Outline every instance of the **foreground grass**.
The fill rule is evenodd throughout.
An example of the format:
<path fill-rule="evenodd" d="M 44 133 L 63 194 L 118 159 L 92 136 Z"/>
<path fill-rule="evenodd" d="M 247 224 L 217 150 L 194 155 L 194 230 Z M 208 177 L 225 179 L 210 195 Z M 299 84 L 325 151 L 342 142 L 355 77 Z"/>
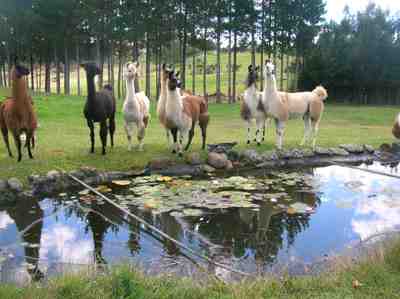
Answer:
<path fill-rule="evenodd" d="M 180 279 L 168 277 L 148 277 L 128 268 L 116 268 L 110 274 L 104 275 L 86 274 L 56 278 L 43 285 L 35 284 L 23 288 L 7 285 L 0 285 L 0 298 L 16 299 L 21 298 L 39 298 L 43 299 L 52 298 L 78 298 L 82 299 L 91 298 L 152 298 L 156 299 L 163 298 L 177 299 L 182 298 L 217 298 L 221 299 L 236 298 L 283 298 L 287 299 L 296 298 L 383 298 L 387 299 L 400 298 L 400 241 L 389 244 L 384 249 L 376 251 L 357 264 L 337 263 L 335 271 L 325 273 L 319 276 L 275 279 L 254 279 L 233 284 L 225 284 L 212 279 L 207 283 L 200 284 L 190 279 Z M 358 287 L 353 286 L 355 281 L 359 282 Z"/>
<path fill-rule="evenodd" d="M 123 170 L 144 167 L 150 159 L 157 157 L 174 157 L 167 148 L 164 129 L 160 126 L 155 111 L 155 102 L 152 103 L 152 117 L 149 128 L 146 133 L 145 144 L 145 152 L 128 152 L 126 136 L 124 132 L 121 112 L 122 100 L 118 99 L 118 106 L 116 140 L 116 146 L 112 149 L 108 148 L 108 154 L 104 158 L 100 153 L 100 139 L 97 127 L 96 130 L 96 154 L 89 154 L 89 132 L 82 112 L 85 99 L 81 97 L 71 96 L 34 96 L 40 127 L 37 132 L 38 142 L 34 160 L 29 160 L 25 151 L 22 163 L 16 163 L 16 159 L 9 159 L 2 141 L 0 147 L 0 178 L 16 177 L 25 180 L 27 176 L 35 173 L 42 174 L 57 167 L 70 170 L 85 166 L 90 166 L 105 170 Z M 318 142 L 319 146 L 334 146 L 344 143 L 367 143 L 377 147 L 384 142 L 392 142 L 391 129 L 392 122 L 398 111 L 395 107 L 383 107 L 332 105 L 328 103 L 321 125 Z M 208 132 L 208 143 L 213 143 L 235 141 L 239 142 L 237 149 L 256 148 L 254 144 L 249 146 L 245 145 L 246 130 L 244 124 L 239 115 L 239 105 L 219 104 L 211 104 L 210 109 L 211 121 Z M 300 119 L 288 122 L 284 143 L 286 148 L 296 147 L 300 141 L 303 133 L 303 125 Z M 266 143 L 257 149 L 262 150 L 274 149 L 275 133 L 274 129 L 269 129 Z M 200 132 L 196 131 L 192 151 L 200 151 Z M 10 93 L 6 90 L 0 90 L 0 98 Z M 14 145 L 11 141 L 13 153 L 17 153 Z"/>

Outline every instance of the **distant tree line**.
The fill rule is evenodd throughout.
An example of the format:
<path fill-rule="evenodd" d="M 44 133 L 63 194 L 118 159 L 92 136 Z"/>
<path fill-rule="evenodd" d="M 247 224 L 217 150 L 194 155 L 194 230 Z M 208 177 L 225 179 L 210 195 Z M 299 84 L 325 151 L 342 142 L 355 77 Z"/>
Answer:
<path fill-rule="evenodd" d="M 307 52 L 300 77 L 301 87 L 310 88 L 320 83 L 324 84 L 329 90 L 330 98 L 358 104 L 400 104 L 400 18 L 392 17 L 389 13 L 382 10 L 374 4 L 370 4 L 365 10 L 354 15 L 349 13 L 349 9 L 345 9 L 345 16 L 341 22 L 331 22 L 323 26 L 314 47 Z"/>
<path fill-rule="evenodd" d="M 159 81 L 162 62 L 174 63 L 181 71 L 182 82 L 185 87 L 199 94 L 209 94 L 206 77 L 210 71 L 208 64 L 208 53 L 213 50 L 216 54 L 215 73 L 215 92 L 217 101 L 221 101 L 221 72 L 227 69 L 228 75 L 226 92 L 229 102 L 234 102 L 237 97 L 237 83 L 244 78 L 237 78 L 238 63 L 237 56 L 239 50 L 248 49 L 252 52 L 250 64 L 261 64 L 268 57 L 278 63 L 281 70 L 291 70 L 296 73 L 307 69 L 306 61 L 316 55 L 316 50 L 313 44 L 321 29 L 325 5 L 323 0 L 217 0 L 213 1 L 199 0 L 55 0 L 16 0 L 2 2 L 0 6 L 0 86 L 9 86 L 8 72 L 15 54 L 29 66 L 31 70 L 29 85 L 31 89 L 47 92 L 71 94 L 72 77 L 77 95 L 82 93 L 82 79 L 78 71 L 80 62 L 95 59 L 102 69 L 98 84 L 110 83 L 119 97 L 123 91 L 122 68 L 124 61 L 141 59 L 144 64 L 145 90 L 147 94 L 158 95 L 160 86 Z M 228 56 L 228 66 L 221 64 L 221 55 L 224 51 Z M 199 87 L 196 81 L 197 72 L 201 72 L 203 85 Z M 279 83 L 283 89 L 284 75 L 281 71 Z M 188 76 L 192 76 L 191 87 L 186 85 Z M 319 48 L 326 33 L 317 42 Z M 200 56 L 202 68 L 196 67 Z M 155 69 L 156 76 L 150 76 Z M 156 86 L 155 90 L 150 90 L 152 86 Z"/>

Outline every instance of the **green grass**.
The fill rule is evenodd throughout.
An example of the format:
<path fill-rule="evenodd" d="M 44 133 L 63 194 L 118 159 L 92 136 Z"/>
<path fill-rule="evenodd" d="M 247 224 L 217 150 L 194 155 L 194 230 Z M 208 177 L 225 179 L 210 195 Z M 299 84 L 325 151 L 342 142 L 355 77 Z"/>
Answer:
<path fill-rule="evenodd" d="M 116 140 L 116 146 L 112 149 L 108 148 L 108 153 L 105 157 L 100 154 L 100 140 L 98 136 L 98 128 L 96 128 L 96 154 L 89 154 L 89 135 L 85 120 L 82 112 L 85 98 L 75 96 L 34 96 L 40 127 L 37 132 L 38 145 L 34 152 L 35 160 L 29 160 L 25 151 L 22 163 L 17 163 L 15 159 L 10 159 L 6 153 L 5 147 L 2 141 L 0 147 L 0 178 L 16 177 L 25 180 L 28 175 L 35 174 L 43 174 L 58 167 L 68 170 L 76 169 L 82 166 L 90 166 L 105 170 L 123 170 L 142 167 L 151 159 L 155 157 L 174 157 L 167 148 L 164 129 L 160 126 L 155 111 L 155 103 L 152 101 L 152 117 L 149 128 L 146 133 L 145 144 L 145 152 L 127 152 L 127 140 L 124 132 L 121 112 L 122 100 L 118 99 L 118 106 Z M 318 142 L 320 146 L 334 146 L 344 143 L 365 143 L 377 146 L 385 142 L 392 142 L 391 125 L 398 110 L 394 107 L 381 107 L 334 105 L 328 103 L 321 124 Z M 237 149 L 256 148 L 255 143 L 249 146 L 245 145 L 246 130 L 244 124 L 239 115 L 239 105 L 219 104 L 211 104 L 210 109 L 211 120 L 208 132 L 208 143 L 214 143 L 234 141 L 240 142 Z M 285 148 L 297 147 L 303 133 L 303 125 L 301 120 L 294 120 L 289 122 L 286 130 L 284 142 Z M 267 141 L 258 150 L 269 150 L 274 148 L 275 140 L 275 129 L 270 129 L 267 134 Z M 200 151 L 200 132 L 196 131 L 192 151 Z M 1 97 L 10 93 L 6 90 L 0 90 Z M 11 142 L 14 155 L 16 152 L 14 144 Z"/>
<path fill-rule="evenodd" d="M 39 298 L 43 299 L 58 298 L 68 299 L 77 298 L 86 299 L 93 298 L 133 298 L 159 299 L 164 298 L 178 299 L 182 298 L 201 299 L 225 299 L 234 298 L 238 299 L 265 298 L 305 299 L 310 298 L 332 299 L 355 298 L 365 299 L 374 298 L 390 299 L 400 298 L 400 242 L 393 242 L 372 253 L 357 263 L 342 262 L 339 257 L 334 270 L 325 272 L 317 276 L 296 277 L 268 278 L 251 279 L 238 283 L 226 284 L 211 278 L 206 282 L 199 283 L 191 279 L 180 279 L 166 276 L 154 277 L 149 277 L 127 267 L 116 267 L 108 275 L 96 274 L 76 274 L 52 279 L 43 285 L 35 284 L 21 288 L 4 284 L 0 284 L 0 298 L 17 299 Z M 360 287 L 354 288 L 352 283 L 356 280 L 361 283 Z"/>

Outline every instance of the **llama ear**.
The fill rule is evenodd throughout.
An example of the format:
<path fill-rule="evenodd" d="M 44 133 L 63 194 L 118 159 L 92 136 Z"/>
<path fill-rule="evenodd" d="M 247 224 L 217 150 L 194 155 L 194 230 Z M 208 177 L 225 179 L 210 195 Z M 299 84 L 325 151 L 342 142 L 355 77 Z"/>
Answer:
<path fill-rule="evenodd" d="M 180 72 L 179 70 L 176 74 L 176 77 L 179 77 L 180 73 Z"/>
<path fill-rule="evenodd" d="M 254 66 L 250 65 L 249 64 L 248 69 L 249 72 L 252 71 L 253 67 Z"/>
<path fill-rule="evenodd" d="M 139 65 L 139 61 L 136 61 L 135 64 L 136 68 L 138 68 L 140 64 Z"/>
<path fill-rule="evenodd" d="M 266 59 L 265 62 L 265 64 L 267 64 L 271 63 L 270 59 Z"/>
<path fill-rule="evenodd" d="M 85 64 L 81 63 L 80 66 L 80 67 L 85 68 Z"/>
<path fill-rule="evenodd" d="M 255 71 L 259 71 L 260 70 L 260 66 L 256 66 Z"/>
<path fill-rule="evenodd" d="M 166 63 L 163 63 L 162 66 L 162 70 L 164 70 L 165 72 L 166 68 Z"/>

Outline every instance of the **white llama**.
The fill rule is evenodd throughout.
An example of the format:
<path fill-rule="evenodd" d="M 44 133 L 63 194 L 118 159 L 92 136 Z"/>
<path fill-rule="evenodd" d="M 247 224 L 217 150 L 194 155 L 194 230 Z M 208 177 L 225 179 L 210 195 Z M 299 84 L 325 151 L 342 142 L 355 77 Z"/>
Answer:
<path fill-rule="evenodd" d="M 167 128 L 166 121 L 166 110 L 167 90 L 167 86 L 168 72 L 165 62 L 162 66 L 160 82 L 160 95 L 157 104 L 157 113 L 159 120 L 162 125 L 166 130 L 166 136 L 168 144 L 171 144 L 170 139 L 169 129 Z"/>
<path fill-rule="evenodd" d="M 138 146 L 138 150 L 141 151 L 143 150 L 143 141 L 145 134 L 145 130 L 148 124 L 150 113 L 149 115 L 150 102 L 147 96 L 143 92 L 137 93 L 135 91 L 134 81 L 137 74 L 138 63 L 128 63 L 125 68 L 124 75 L 126 82 L 126 90 L 127 94 L 123 106 L 123 114 L 125 122 L 125 128 L 128 140 L 128 150 L 130 151 L 132 148 L 132 139 L 134 127 L 134 124 L 136 124 L 138 130 L 137 137 L 139 142 Z"/>
<path fill-rule="evenodd" d="M 246 81 L 246 89 L 244 92 L 243 99 L 241 103 L 241 116 L 243 120 L 247 122 L 247 144 L 250 144 L 251 140 L 251 136 L 250 132 L 253 119 L 257 120 L 256 121 L 256 126 L 255 141 L 257 142 L 257 146 L 261 144 L 261 136 L 263 142 L 265 138 L 265 130 L 266 116 L 264 112 L 263 104 L 262 99 L 262 93 L 257 90 L 256 83 L 258 79 L 258 75 L 259 67 L 254 68 L 251 64 L 248 68 L 248 73 Z"/>
<path fill-rule="evenodd" d="M 274 118 L 276 126 L 277 142 L 277 148 L 282 150 L 282 142 L 285 125 L 290 118 L 303 117 L 305 129 L 303 139 L 301 144 L 304 145 L 307 140 L 311 138 L 312 140 L 312 147 L 315 149 L 318 130 L 324 107 L 323 101 L 328 97 L 327 91 L 321 86 L 316 87 L 312 92 L 299 92 L 295 93 L 279 92 L 277 89 L 275 74 L 275 66 L 267 59 L 265 66 L 265 79 L 263 95 L 263 105 L 267 115 Z"/>

